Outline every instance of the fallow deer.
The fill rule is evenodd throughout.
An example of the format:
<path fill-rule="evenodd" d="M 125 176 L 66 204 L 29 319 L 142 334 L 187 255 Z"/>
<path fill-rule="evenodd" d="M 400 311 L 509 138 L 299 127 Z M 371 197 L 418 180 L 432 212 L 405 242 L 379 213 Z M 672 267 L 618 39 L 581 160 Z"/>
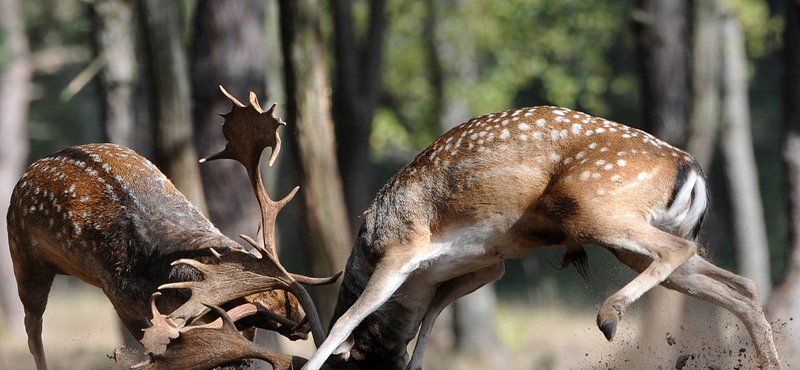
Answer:
<path fill-rule="evenodd" d="M 596 323 L 609 342 L 614 339 L 619 319 L 631 303 L 658 284 L 727 309 L 741 319 L 748 330 L 763 369 L 780 369 L 781 365 L 773 341 L 771 328 L 763 313 L 754 283 L 747 279 L 714 266 L 697 254 L 697 234 L 708 207 L 707 186 L 702 170 L 690 155 L 640 130 L 564 108 L 535 107 L 490 114 L 475 118 L 447 132 L 409 163 L 383 187 L 363 217 L 345 273 L 330 334 L 303 369 L 317 370 L 335 353 L 367 368 L 420 369 L 434 320 L 446 305 L 504 274 L 503 259 L 519 257 L 541 246 L 566 245 L 563 265 L 586 263 L 585 245 L 603 246 L 640 274 L 602 304 Z M 419 332 L 419 339 L 409 363 L 406 346 Z"/>
<path fill-rule="evenodd" d="M 191 299 L 174 290 L 168 290 L 159 302 L 163 309 L 173 313 L 170 317 L 177 326 L 185 325 L 210 310 L 204 305 L 219 305 L 243 298 L 252 305 L 248 315 L 261 314 L 254 323 L 296 339 L 306 337 L 309 324 L 299 325 L 307 319 L 316 340 L 322 341 L 324 334 L 310 298 L 298 281 L 310 284 L 327 283 L 329 279 L 313 279 L 287 273 L 275 259 L 274 222 L 278 211 L 295 193 L 278 202 L 271 201 L 263 190 L 258 169 L 261 149 L 253 159 L 247 152 L 248 173 L 262 208 L 262 233 L 265 241 L 259 258 L 219 232 L 172 184 L 153 164 L 130 149 L 111 144 L 88 144 L 69 148 L 37 161 L 23 174 L 13 192 L 7 217 L 11 255 L 24 309 L 28 344 L 38 370 L 47 369 L 42 340 L 42 317 L 54 277 L 58 274 L 71 275 L 103 290 L 124 324 L 134 337 L 140 340 L 151 316 L 150 297 L 160 287 L 189 287 L 184 281 L 214 280 L 210 273 L 173 262 L 188 258 L 219 267 L 226 264 L 241 272 L 241 259 L 259 261 L 269 269 L 270 281 L 260 281 L 259 290 L 228 280 L 205 290 L 193 290 Z M 284 123 L 270 111 L 265 116 L 275 134 L 270 138 L 248 135 L 251 139 L 273 148 L 270 164 L 278 153 L 281 142 L 276 129 Z M 228 115 L 247 121 L 253 113 L 235 110 Z M 271 290 L 276 288 L 290 291 L 293 295 Z M 308 315 L 298 305 L 298 298 Z"/>

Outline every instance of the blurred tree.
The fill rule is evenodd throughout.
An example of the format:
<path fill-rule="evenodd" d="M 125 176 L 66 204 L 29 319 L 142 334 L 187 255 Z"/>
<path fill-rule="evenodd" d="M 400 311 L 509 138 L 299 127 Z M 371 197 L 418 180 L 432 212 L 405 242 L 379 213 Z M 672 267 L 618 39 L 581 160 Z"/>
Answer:
<path fill-rule="evenodd" d="M 719 20 L 721 9 L 720 0 L 696 0 L 693 13 L 692 62 L 692 93 L 693 101 L 690 122 L 690 134 L 687 138 L 686 149 L 693 155 L 703 168 L 710 168 L 716 140 L 718 121 L 720 115 L 720 108 L 721 90 L 719 73 L 720 69 L 721 41 Z"/>
<path fill-rule="evenodd" d="M 637 2 L 636 21 L 636 32 L 638 39 L 639 60 L 642 84 L 641 93 L 643 97 L 643 129 L 674 145 L 683 147 L 685 142 L 690 103 L 689 66 L 689 49 L 685 46 L 690 44 L 689 38 L 690 0 L 673 1 L 641 0 Z"/>
<path fill-rule="evenodd" d="M 182 40 L 182 30 L 178 4 L 170 0 L 144 0 L 140 3 L 144 19 L 148 49 L 150 77 L 153 81 L 151 95 L 155 112 L 155 162 L 164 173 L 173 181 L 175 185 L 201 212 L 206 213 L 206 204 L 199 169 L 198 158 L 193 139 L 192 105 L 187 57 Z"/>
<path fill-rule="evenodd" d="M 104 134 L 104 141 L 116 143 L 137 150 L 136 141 L 135 86 L 138 73 L 138 65 L 135 49 L 137 42 L 135 22 L 136 4 L 127 0 L 98 0 L 90 4 L 92 12 L 93 34 L 99 60 L 103 67 L 100 73 L 100 84 L 102 112 L 103 116 L 102 123 Z M 140 348 L 139 342 L 132 336 L 121 321 L 118 326 L 125 346 L 132 348 Z"/>
<path fill-rule="evenodd" d="M 0 0 L 0 217 L 0 308 L 5 326 L 17 333 L 23 333 L 23 310 L 17 294 L 17 288 L 9 252 L 6 219 L 6 215 L 12 190 L 17 180 L 24 170 L 28 152 L 27 134 L 25 129 L 28 117 L 28 108 L 32 93 L 32 66 L 30 62 L 28 39 L 25 32 L 25 25 L 20 2 L 16 0 Z"/>
<path fill-rule="evenodd" d="M 345 191 L 345 195 L 351 228 L 356 229 L 360 223 L 359 218 L 369 205 L 374 195 L 373 188 L 374 175 L 370 145 L 373 118 L 379 106 L 382 92 L 381 66 L 383 61 L 382 55 L 385 33 L 387 25 L 386 0 L 375 0 L 367 1 L 369 9 L 368 27 L 362 35 L 357 32 L 358 23 L 354 21 L 354 0 L 335 0 L 330 3 L 334 29 L 333 37 L 335 60 L 332 97 L 337 149 L 337 158 Z"/>
<path fill-rule="evenodd" d="M 477 84 L 477 63 L 475 49 L 470 47 L 468 34 L 460 22 L 448 22 L 439 15 L 446 9 L 456 19 L 461 11 L 464 0 L 450 0 L 442 2 L 427 1 L 428 13 L 424 22 L 423 35 L 427 46 L 431 84 L 433 88 L 433 114 L 435 121 L 439 123 L 441 134 L 476 115 L 462 94 L 456 94 L 450 89 L 445 88 L 446 84 L 452 80 L 456 80 L 463 84 Z M 493 284 L 489 284 L 461 298 L 453 303 L 452 337 L 457 351 L 462 356 L 482 358 L 497 352 L 500 344 L 495 333 L 494 320 L 496 300 Z M 440 325 L 447 323 L 447 320 L 442 320 Z"/>
<path fill-rule="evenodd" d="M 219 84 L 244 101 L 249 91 L 261 93 L 266 85 L 265 62 L 266 53 L 263 42 L 265 2 L 257 0 L 198 1 L 194 21 L 194 40 L 191 61 L 191 69 L 196 141 L 199 153 L 204 156 L 214 153 L 225 147 L 225 140 L 221 133 L 222 120 L 218 114 L 230 111 L 232 104 L 219 90 Z M 211 221 L 226 235 L 233 237 L 239 234 L 256 235 L 259 218 L 259 209 L 244 169 L 239 164 L 232 161 L 218 161 L 200 166 L 204 188 L 207 195 L 208 214 Z M 265 99 L 274 99 L 269 95 Z M 280 83 L 275 81 L 271 85 Z"/>
<path fill-rule="evenodd" d="M 800 358 L 800 338 L 797 334 L 800 324 L 796 316 L 800 309 L 800 2 L 789 0 L 786 3 L 785 17 L 786 21 L 784 33 L 782 54 L 783 62 L 782 74 L 783 86 L 783 124 L 784 134 L 783 155 L 787 173 L 789 201 L 789 241 L 786 265 L 782 279 L 771 295 L 767 306 L 767 310 L 771 318 L 780 319 L 790 327 L 783 329 L 785 342 L 784 362 L 789 358 Z"/>
<path fill-rule="evenodd" d="M 687 139 L 687 126 L 692 97 L 690 93 L 690 60 L 689 56 L 691 7 L 690 0 L 671 1 L 647 0 L 638 0 L 634 14 L 641 85 L 643 119 L 641 128 L 678 147 L 684 147 Z M 646 347 L 658 348 L 663 351 L 673 351 L 664 357 L 673 358 L 679 355 L 677 348 L 663 348 L 664 329 L 669 332 L 677 328 L 681 321 L 687 318 L 684 314 L 685 296 L 657 287 L 648 293 L 641 323 L 640 342 Z M 656 367 L 658 360 L 647 356 L 635 359 L 637 368 L 647 368 Z"/>
<path fill-rule="evenodd" d="M 134 98 L 138 67 L 135 46 L 137 46 L 135 20 L 135 2 L 128 0 L 99 0 L 91 3 L 94 28 L 93 33 L 103 67 L 100 73 L 103 109 L 103 127 L 105 135 L 105 141 L 116 143 L 127 147 L 136 149 L 136 113 Z"/>
<path fill-rule="evenodd" d="M 721 27 L 723 38 L 721 59 L 722 61 L 722 83 L 723 89 L 722 112 L 722 148 L 724 153 L 729 191 L 733 213 L 732 217 L 736 246 L 737 262 L 739 273 L 755 282 L 761 298 L 765 299 L 769 296 L 772 287 L 768 246 L 762 201 L 751 132 L 751 119 L 748 94 L 747 63 L 744 37 L 733 8 L 723 16 Z"/>
<path fill-rule="evenodd" d="M 314 273 L 320 276 L 329 275 L 343 268 L 350 253 L 352 243 L 341 180 L 336 160 L 334 130 L 330 110 L 331 106 L 324 50 L 320 27 L 320 8 L 318 0 L 281 0 L 280 7 L 287 104 L 286 121 L 293 123 L 289 130 L 289 138 L 295 142 L 294 149 L 302 169 L 301 190 L 309 238 L 307 243 L 313 266 Z M 336 299 L 335 289 L 325 289 L 317 301 L 321 317 L 330 318 Z"/>

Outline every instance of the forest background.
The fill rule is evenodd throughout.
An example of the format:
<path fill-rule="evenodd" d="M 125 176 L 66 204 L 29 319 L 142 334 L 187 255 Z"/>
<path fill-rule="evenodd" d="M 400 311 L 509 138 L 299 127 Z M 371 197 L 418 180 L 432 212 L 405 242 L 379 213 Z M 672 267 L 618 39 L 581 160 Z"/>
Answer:
<path fill-rule="evenodd" d="M 0 0 L 0 213 L 5 215 L 14 183 L 30 162 L 70 145 L 107 140 L 129 146 L 154 161 L 226 235 L 255 234 L 257 210 L 243 172 L 231 164 L 198 165 L 196 160 L 223 147 L 218 114 L 231 108 L 216 86 L 221 85 L 241 99 L 254 90 L 265 107 L 277 101 L 285 148 L 275 167 L 265 171 L 273 194 L 283 194 L 300 184 L 301 194 L 278 218 L 281 253 L 290 271 L 321 275 L 343 268 L 360 215 L 386 180 L 444 131 L 474 116 L 523 106 L 560 105 L 644 129 L 697 156 L 712 186 L 712 210 L 700 237 L 713 262 L 755 280 L 777 332 L 785 363 L 797 363 L 800 349 L 800 269 L 800 15 L 800 2 L 791 0 L 579 0 L 435 1 L 383 0 L 205 0 Z M 562 251 L 554 249 L 507 261 L 504 279 L 461 300 L 440 320 L 428 362 L 435 368 L 457 368 L 477 359 L 540 369 L 612 366 L 619 369 L 671 366 L 680 355 L 697 354 L 696 366 L 742 360 L 740 356 L 720 356 L 743 346 L 734 319 L 708 306 L 657 288 L 633 309 L 642 317 L 625 318 L 630 342 L 611 345 L 586 342 L 569 351 L 537 342 L 577 326 L 581 337 L 601 337 L 592 326 L 595 307 L 634 275 L 601 249 L 591 249 L 590 281 L 556 267 Z M 25 348 L 21 314 L 9 258 L 3 217 L 0 227 L 0 367 L 32 362 Z M 77 315 L 85 285 L 66 279 L 57 285 L 51 308 Z M 100 335 L 93 329 L 65 335 L 101 337 L 107 354 L 119 336 L 116 326 Z M 336 294 L 333 287 L 313 291 L 326 318 Z M 88 368 L 109 368 L 108 360 L 90 351 Z M 677 345 L 669 343 L 676 333 L 688 337 Z M 76 358 L 76 350 L 66 350 L 65 358 Z"/>

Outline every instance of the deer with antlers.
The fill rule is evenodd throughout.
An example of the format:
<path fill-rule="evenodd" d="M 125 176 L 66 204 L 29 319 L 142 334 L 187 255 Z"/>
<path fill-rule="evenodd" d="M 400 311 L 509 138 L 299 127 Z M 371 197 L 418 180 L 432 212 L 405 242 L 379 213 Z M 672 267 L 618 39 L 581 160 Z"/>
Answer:
<path fill-rule="evenodd" d="M 47 369 L 42 340 L 42 318 L 52 281 L 57 274 L 71 275 L 103 290 L 128 330 L 138 339 L 147 339 L 143 329 L 148 328 L 152 310 L 149 299 L 159 288 L 191 288 L 191 297 L 187 298 L 184 289 L 166 289 L 159 301 L 162 310 L 172 312 L 169 323 L 179 328 L 207 314 L 215 306 L 226 304 L 236 305 L 252 325 L 277 331 L 293 339 L 305 338 L 310 329 L 318 342 L 325 337 L 314 306 L 302 285 L 330 283 L 337 278 L 317 279 L 287 273 L 276 259 L 274 225 L 278 210 L 290 200 L 297 189 L 279 202 L 272 201 L 264 191 L 258 170 L 261 151 L 268 146 L 273 148 L 270 165 L 279 151 L 281 142 L 276 129 L 284 123 L 270 111 L 266 114 L 259 108 L 233 110 L 227 117 L 236 123 L 224 127 L 226 136 L 231 130 L 238 140 L 221 153 L 208 159 L 236 158 L 246 166 L 262 210 L 263 245 L 247 238 L 257 249 L 249 251 L 220 233 L 172 184 L 153 164 L 129 149 L 111 144 L 92 144 L 72 147 L 35 162 L 22 176 L 13 192 L 7 218 L 11 253 L 21 301 L 24 305 L 29 347 L 39 370 Z M 261 120 L 263 131 L 253 131 L 255 118 Z M 191 283 L 202 279 L 201 288 Z M 274 355 L 264 351 L 262 358 Z"/>
<path fill-rule="evenodd" d="M 222 253 L 217 245 L 204 249 L 212 256 L 201 259 L 181 257 L 169 265 L 196 273 L 189 281 L 160 285 L 165 294 L 177 288 L 191 289 L 191 298 L 169 314 L 162 314 L 157 304 L 160 292 L 151 297 L 152 326 L 144 330 L 142 341 L 152 360 L 136 366 L 154 369 L 207 369 L 238 358 L 264 358 L 278 368 L 420 369 L 433 324 L 444 306 L 503 275 L 503 260 L 546 246 L 566 245 L 563 265 L 586 266 L 585 244 L 601 245 L 640 274 L 602 304 L 596 323 L 609 341 L 613 339 L 625 308 L 657 283 L 728 309 L 746 324 L 763 369 L 781 369 L 770 326 L 764 316 L 753 282 L 718 268 L 697 255 L 695 240 L 707 207 L 707 188 L 701 169 L 689 155 L 642 131 L 563 108 L 537 107 L 490 114 L 469 121 L 442 136 L 391 179 L 365 213 L 349 259 L 329 335 L 311 325 L 318 350 L 306 363 L 305 359 L 266 350 L 241 337 L 233 323 L 264 310 L 251 303 L 235 304 L 227 312 L 218 306 L 230 300 L 282 287 L 300 298 L 306 296 L 274 257 L 274 215 L 288 199 L 272 204 L 262 187 L 258 167 L 262 150 L 271 146 L 273 161 L 280 146 L 276 129 L 283 122 L 263 112 L 253 94 L 247 107 L 226 93 L 235 105 L 222 128 L 228 142 L 225 150 L 209 159 L 232 158 L 245 165 L 265 215 L 262 220 L 263 243 L 245 238 L 258 252 L 243 252 L 231 245 Z M 33 167 L 17 187 L 21 204 L 8 214 L 17 233 L 12 233 L 18 257 L 48 261 L 47 253 L 67 255 L 64 241 L 32 243 L 23 223 L 40 224 L 37 205 L 25 203 L 41 193 L 24 183 L 52 171 Z M 41 312 L 27 321 L 33 354 L 40 355 Z M 216 301 L 213 291 L 234 281 L 242 288 Z M 310 323 L 320 322 L 312 305 L 301 299 Z M 418 342 L 409 361 L 406 346 L 417 335 Z M 114 195 L 134 186 L 117 180 Z M 15 260 L 18 279 L 25 278 L 27 269 Z M 56 241 L 77 235 L 74 229 L 66 228 Z M 49 261 L 52 265 L 66 273 L 81 273 Z M 330 282 L 326 279 L 298 278 L 309 283 Z M 74 221 L 75 211 L 60 217 Z M 20 253 L 20 246 L 40 251 Z M 71 197 L 70 187 L 63 185 L 61 190 Z M 86 278 L 102 286 L 102 278 Z M 213 316 L 207 320 L 194 320 L 204 314 Z M 25 305 L 35 314 L 40 306 Z M 280 321 L 280 312 L 269 316 Z"/>

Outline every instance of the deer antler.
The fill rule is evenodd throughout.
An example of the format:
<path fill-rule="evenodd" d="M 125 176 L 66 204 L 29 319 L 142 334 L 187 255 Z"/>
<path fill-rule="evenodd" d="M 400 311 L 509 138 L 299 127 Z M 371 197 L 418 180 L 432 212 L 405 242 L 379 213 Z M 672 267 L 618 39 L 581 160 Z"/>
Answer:
<path fill-rule="evenodd" d="M 191 281 L 171 283 L 160 286 L 159 289 L 175 289 L 186 288 L 192 291 L 190 299 L 169 316 L 173 319 L 183 319 L 188 322 L 208 312 L 208 305 L 220 305 L 229 301 L 272 289 L 282 289 L 290 292 L 296 297 L 305 311 L 316 343 L 321 343 L 325 335 L 314 304 L 304 287 L 290 274 L 284 269 L 276 259 L 261 246 L 249 237 L 241 236 L 262 254 L 261 258 L 246 252 L 234 250 L 222 255 L 212 250 L 218 261 L 217 263 L 203 263 L 190 259 L 182 259 L 172 263 L 192 266 L 204 275 L 203 281 Z M 306 278 L 305 283 L 328 284 L 336 280 L 341 272 L 329 278 L 324 279 Z"/>
<path fill-rule="evenodd" d="M 221 90 L 234 104 L 230 113 L 220 115 L 226 119 L 222 127 L 223 135 L 227 141 L 226 147 L 223 151 L 200 160 L 201 164 L 207 161 L 222 159 L 232 159 L 241 163 L 246 170 L 262 211 L 262 219 L 261 228 L 263 236 L 264 245 L 274 257 L 278 255 L 275 243 L 275 220 L 280 209 L 294 197 L 299 187 L 295 187 L 286 197 L 279 201 L 273 201 L 266 192 L 260 172 L 260 165 L 261 155 L 264 149 L 271 146 L 272 152 L 268 161 L 269 167 L 273 164 L 280 150 L 281 140 L 277 131 L 280 126 L 285 125 L 281 118 L 275 116 L 276 103 L 266 112 L 262 109 L 255 94 L 250 92 L 250 105 L 246 106 L 220 86 Z"/>
<path fill-rule="evenodd" d="M 267 361 L 276 369 L 296 369 L 302 367 L 307 360 L 303 358 L 274 352 L 243 337 L 236 329 L 234 321 L 257 312 L 257 308 L 250 304 L 239 306 L 227 312 L 216 306 L 207 306 L 218 315 L 219 319 L 209 324 L 189 326 L 178 328 L 156 309 L 155 300 L 161 294 L 155 293 L 151 298 L 151 308 L 153 316 L 153 327 L 145 329 L 145 336 L 142 342 L 145 347 L 145 352 L 151 356 L 150 360 L 134 365 L 133 368 L 142 368 L 150 370 L 190 370 L 209 369 L 244 358 L 257 358 Z"/>
<path fill-rule="evenodd" d="M 267 164 L 272 165 L 280 150 L 280 139 L 277 129 L 285 123 L 275 115 L 275 104 L 266 113 L 261 107 L 254 93 L 250 92 L 250 105 L 246 106 L 220 86 L 221 91 L 234 103 L 231 112 L 222 115 L 225 120 L 222 127 L 223 134 L 227 141 L 225 149 L 200 161 L 204 162 L 219 159 L 234 159 L 245 167 L 254 192 L 260 205 L 262 219 L 261 228 L 263 239 L 261 244 L 248 237 L 241 236 L 261 254 L 231 251 L 223 255 L 212 249 L 217 261 L 208 264 L 186 259 L 173 262 L 191 266 L 199 270 L 205 277 L 202 282 L 182 282 L 162 285 L 159 289 L 186 288 L 193 290 L 191 298 L 169 316 L 174 320 L 183 319 L 187 323 L 207 312 L 207 305 L 217 305 L 256 293 L 277 289 L 283 289 L 292 293 L 305 311 L 316 345 L 320 344 L 325 337 L 317 311 L 307 292 L 301 283 L 309 285 L 326 284 L 334 282 L 342 272 L 328 278 L 313 278 L 288 273 L 278 261 L 275 240 L 275 223 L 278 212 L 290 201 L 297 191 L 297 186 L 283 200 L 273 201 L 266 192 L 260 172 L 261 153 L 269 146 L 273 149 Z"/>

